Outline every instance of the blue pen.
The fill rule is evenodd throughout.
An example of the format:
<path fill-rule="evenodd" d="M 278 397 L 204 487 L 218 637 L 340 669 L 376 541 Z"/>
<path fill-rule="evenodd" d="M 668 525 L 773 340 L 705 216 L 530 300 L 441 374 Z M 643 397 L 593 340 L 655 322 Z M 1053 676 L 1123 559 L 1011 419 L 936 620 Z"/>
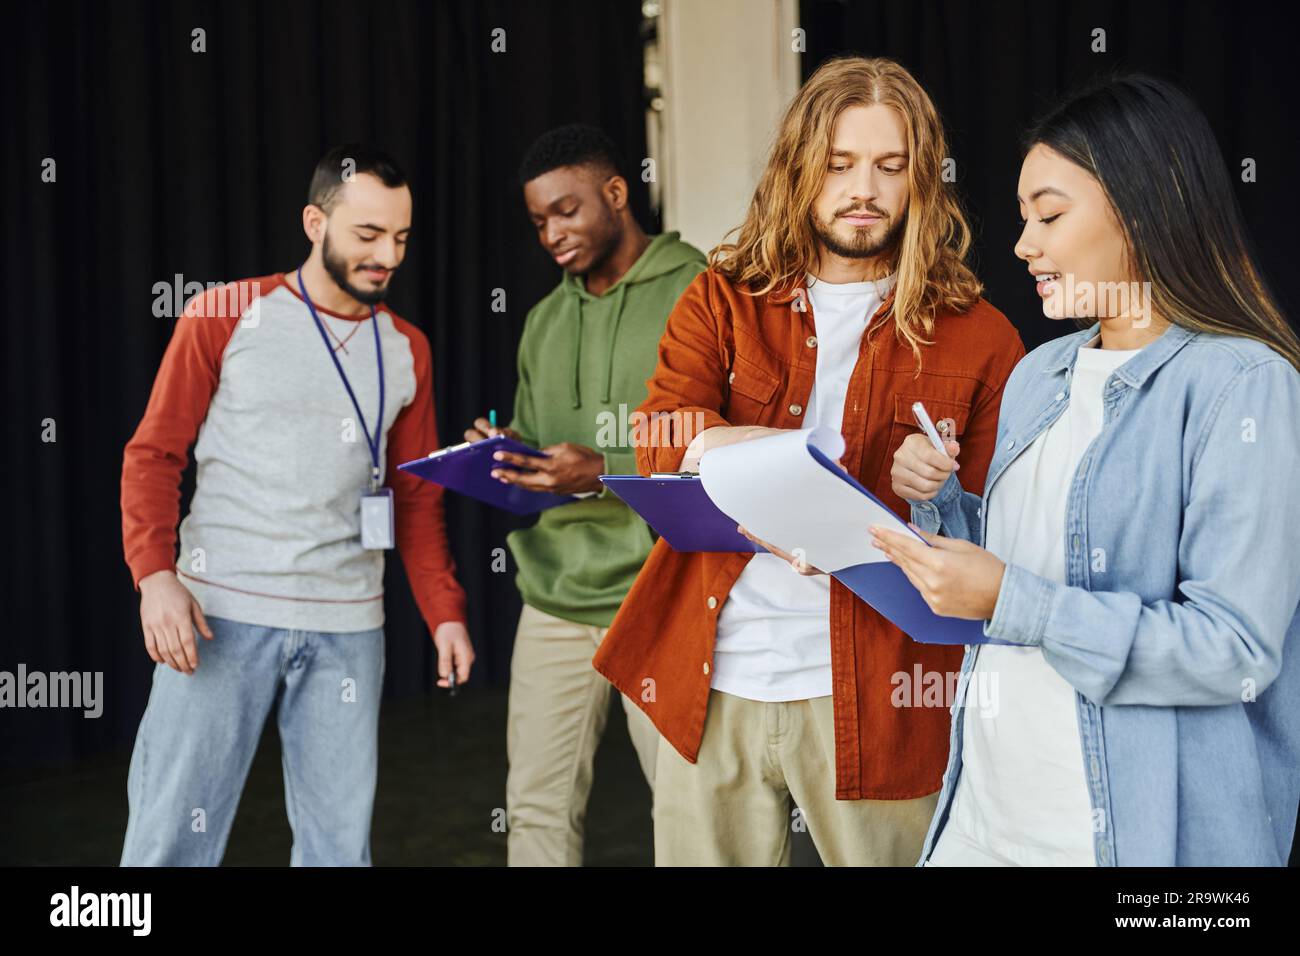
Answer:
<path fill-rule="evenodd" d="M 489 423 L 491 428 L 496 429 L 496 412 L 494 408 L 489 411 Z"/>

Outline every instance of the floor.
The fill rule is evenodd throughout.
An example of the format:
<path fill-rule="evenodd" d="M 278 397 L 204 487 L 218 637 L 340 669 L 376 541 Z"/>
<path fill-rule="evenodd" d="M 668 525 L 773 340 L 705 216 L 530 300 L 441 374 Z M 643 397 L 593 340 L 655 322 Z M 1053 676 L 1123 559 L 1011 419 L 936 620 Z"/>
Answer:
<path fill-rule="evenodd" d="M 504 866 L 507 839 L 491 825 L 504 805 L 506 762 L 504 744 L 505 690 L 472 690 L 450 697 L 443 692 L 386 704 L 381 712 L 379 777 L 373 825 L 372 856 L 376 866 Z M 128 750 L 87 762 L 74 771 L 8 779 L 0 784 L 0 865 L 117 865 L 127 816 L 126 777 L 130 754 Z M 589 802 L 585 862 L 589 866 L 648 866 L 652 864 L 651 798 L 637 762 L 617 700 L 596 758 L 594 788 Z M 273 720 L 264 733 L 232 829 L 224 863 L 239 866 L 276 866 L 288 864 L 291 836 L 284 810 L 278 739 Z M 815 851 L 805 836 L 795 840 L 795 865 L 818 865 Z"/>

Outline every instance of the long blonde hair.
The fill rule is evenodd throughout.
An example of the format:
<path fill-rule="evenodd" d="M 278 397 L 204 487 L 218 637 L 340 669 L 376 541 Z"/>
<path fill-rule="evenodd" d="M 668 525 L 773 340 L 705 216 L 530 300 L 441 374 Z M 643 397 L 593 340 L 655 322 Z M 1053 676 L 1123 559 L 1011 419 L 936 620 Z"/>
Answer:
<path fill-rule="evenodd" d="M 841 57 L 825 62 L 803 86 L 786 109 L 771 152 L 742 224 L 726 234 L 739 233 L 735 242 L 723 242 L 709 252 L 709 265 L 752 295 L 765 295 L 774 289 L 792 292 L 817 263 L 819 244 L 812 222 L 814 202 L 820 193 L 830 158 L 836 121 L 844 108 L 884 104 L 901 113 L 907 129 L 909 199 L 901 239 L 895 252 L 897 277 L 891 307 L 897 337 L 911 347 L 919 373 L 922 344 L 930 344 L 936 316 L 941 310 L 966 311 L 977 302 L 983 286 L 964 262 L 972 240 L 970 230 L 951 185 L 941 177 L 947 152 L 942 123 L 928 95 L 902 65 L 884 58 Z"/>

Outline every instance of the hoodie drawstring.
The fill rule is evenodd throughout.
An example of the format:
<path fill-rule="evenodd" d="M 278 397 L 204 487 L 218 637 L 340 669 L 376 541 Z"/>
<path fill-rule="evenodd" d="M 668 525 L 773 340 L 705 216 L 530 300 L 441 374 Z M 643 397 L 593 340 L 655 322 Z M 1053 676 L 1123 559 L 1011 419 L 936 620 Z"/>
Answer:
<path fill-rule="evenodd" d="M 614 307 L 614 321 L 610 332 L 605 383 L 601 401 L 603 405 L 608 405 L 611 399 L 612 377 L 615 355 L 616 341 L 626 296 L 627 284 L 623 283 L 618 286 L 617 297 Z"/>
<path fill-rule="evenodd" d="M 615 289 L 613 306 L 614 314 L 610 332 L 605 380 L 601 400 L 602 404 L 609 405 L 612 389 L 612 380 L 616 351 L 616 341 L 626 298 L 627 284 L 621 284 Z M 577 333 L 575 338 L 573 354 L 573 374 L 571 382 L 570 394 L 572 407 L 576 409 L 581 406 L 580 378 L 581 374 L 581 345 L 583 334 L 583 295 L 574 293 L 577 322 Z"/>
<path fill-rule="evenodd" d="M 577 334 L 574 341 L 573 364 L 573 375 L 571 383 L 571 400 L 572 406 L 575 410 L 581 406 L 580 383 L 580 363 L 583 326 L 582 299 L 581 295 L 575 294 L 571 297 L 574 299 L 577 316 Z"/>

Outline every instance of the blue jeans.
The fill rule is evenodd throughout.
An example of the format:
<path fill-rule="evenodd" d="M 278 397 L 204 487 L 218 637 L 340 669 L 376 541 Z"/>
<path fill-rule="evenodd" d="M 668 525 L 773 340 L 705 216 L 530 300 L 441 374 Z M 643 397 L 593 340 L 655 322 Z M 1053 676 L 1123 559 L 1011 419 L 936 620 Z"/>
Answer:
<path fill-rule="evenodd" d="M 161 663 L 155 667 L 150 698 L 137 735 L 128 776 L 129 819 L 120 865 L 215 866 L 221 861 L 243 786 L 267 717 L 275 704 L 281 744 L 287 814 L 293 834 L 291 866 L 370 865 L 369 837 L 376 781 L 378 716 L 384 666 L 383 631 L 328 633 L 268 628 L 208 616 L 214 639 L 198 638 L 199 667 L 189 677 Z"/>

